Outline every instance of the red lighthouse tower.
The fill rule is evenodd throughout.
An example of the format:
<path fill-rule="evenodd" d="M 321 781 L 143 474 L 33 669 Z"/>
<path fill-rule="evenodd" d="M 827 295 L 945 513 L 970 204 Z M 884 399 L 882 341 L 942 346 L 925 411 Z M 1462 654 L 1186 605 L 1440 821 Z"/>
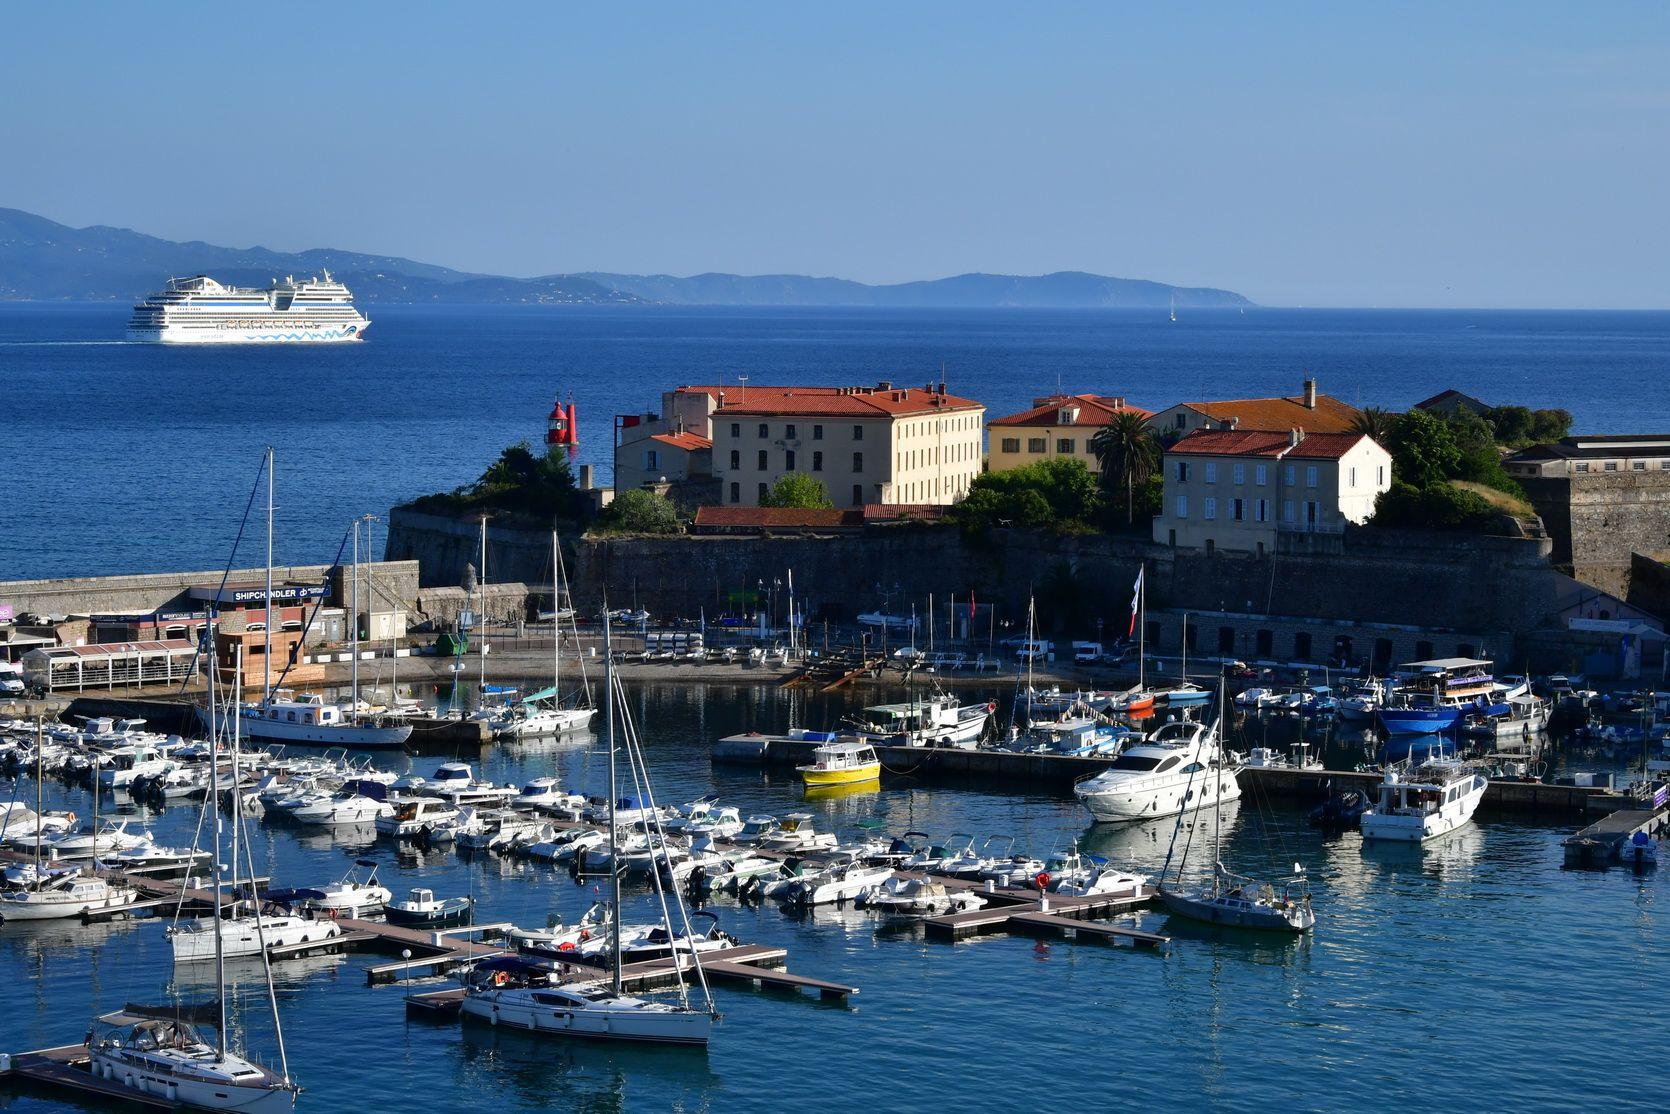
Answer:
<path fill-rule="evenodd" d="M 546 440 L 548 454 L 554 454 L 561 449 L 566 449 L 571 459 L 577 452 L 579 440 L 578 436 L 577 415 L 575 404 L 571 401 L 565 405 L 559 398 L 555 403 L 549 416 Z"/>

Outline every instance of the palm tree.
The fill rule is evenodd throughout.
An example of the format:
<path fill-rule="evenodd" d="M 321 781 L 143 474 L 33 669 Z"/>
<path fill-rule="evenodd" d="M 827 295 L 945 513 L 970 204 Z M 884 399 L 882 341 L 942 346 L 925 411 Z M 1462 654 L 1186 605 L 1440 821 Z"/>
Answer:
<path fill-rule="evenodd" d="M 1124 488 L 1127 525 L 1133 522 L 1134 487 L 1150 478 L 1159 464 L 1160 447 L 1144 416 L 1134 411 L 1119 411 L 1092 437 L 1091 448 L 1101 466 L 1104 485 Z"/>
<path fill-rule="evenodd" d="M 1352 431 L 1368 437 L 1384 447 L 1388 445 L 1396 416 L 1386 409 L 1378 407 L 1369 407 L 1361 410 L 1351 424 Z"/>

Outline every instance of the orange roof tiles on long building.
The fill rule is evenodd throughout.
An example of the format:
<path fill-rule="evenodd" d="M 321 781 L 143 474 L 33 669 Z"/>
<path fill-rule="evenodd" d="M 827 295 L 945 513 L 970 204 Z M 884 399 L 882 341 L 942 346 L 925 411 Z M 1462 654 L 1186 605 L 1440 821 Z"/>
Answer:
<path fill-rule="evenodd" d="M 1253 456 L 1276 458 L 1317 459 L 1339 459 L 1367 437 L 1359 433 L 1304 433 L 1295 446 L 1290 433 L 1254 430 L 1197 430 L 1170 447 L 1167 453 L 1190 455 Z"/>
<path fill-rule="evenodd" d="M 708 438 L 689 432 L 677 432 L 679 433 L 658 434 L 654 435 L 649 439 L 677 448 L 688 451 L 695 451 L 712 448 L 712 441 Z"/>
<path fill-rule="evenodd" d="M 1304 396 L 1183 403 L 1186 407 L 1217 421 L 1237 420 L 1239 430 L 1285 431 L 1296 426 L 1317 432 L 1347 433 L 1360 413 L 1358 409 L 1328 395 L 1318 394 L 1314 408 L 1306 406 Z"/>
<path fill-rule="evenodd" d="M 679 387 L 680 391 L 706 393 L 722 401 L 717 414 L 738 415 L 811 415 L 866 417 L 905 417 L 983 408 L 977 401 L 925 389 L 887 386 L 865 387 L 750 386 L 723 386 L 696 385 Z"/>
<path fill-rule="evenodd" d="M 1076 395 L 1057 395 L 1034 400 L 1033 407 L 1025 411 L 991 420 L 987 424 L 992 427 L 1032 426 L 1045 427 L 1068 426 L 1105 426 L 1117 412 L 1135 413 L 1146 419 L 1152 416 L 1153 412 L 1126 404 L 1122 398 L 1085 393 Z M 1076 408 L 1078 413 L 1072 422 L 1062 420 L 1061 411 L 1066 408 Z"/>

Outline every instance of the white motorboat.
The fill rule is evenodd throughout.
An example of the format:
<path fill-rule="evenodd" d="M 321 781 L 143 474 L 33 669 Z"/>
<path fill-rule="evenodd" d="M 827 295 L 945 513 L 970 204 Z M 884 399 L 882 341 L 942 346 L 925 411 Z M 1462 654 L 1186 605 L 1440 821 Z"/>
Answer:
<path fill-rule="evenodd" d="M 369 824 L 382 817 L 391 816 L 396 809 L 388 800 L 366 796 L 358 785 L 350 785 L 330 796 L 306 802 L 291 810 L 289 814 L 298 823 L 313 826 L 329 826 Z"/>
<path fill-rule="evenodd" d="M 465 808 L 460 813 L 456 830 L 456 838 L 460 847 L 475 850 L 507 850 L 531 838 L 542 829 L 541 820 L 510 809 L 482 809 Z"/>
<path fill-rule="evenodd" d="M 807 813 L 791 813 L 778 820 L 776 829 L 758 839 L 757 844 L 760 850 L 779 853 L 802 854 L 813 851 L 833 849 L 838 842 L 834 833 L 819 833 L 815 831 L 813 814 Z"/>
<path fill-rule="evenodd" d="M 885 915 L 905 917 L 927 917 L 982 908 L 985 900 L 972 891 L 948 889 L 941 881 L 931 879 L 894 877 L 872 891 L 864 900 L 862 904 Z"/>
<path fill-rule="evenodd" d="M 1238 800 L 1241 792 L 1233 761 L 1224 751 L 1215 732 L 1204 725 L 1185 721 L 1165 724 L 1141 742 L 1128 747 L 1107 769 L 1075 784 L 1074 792 L 1098 821 L 1148 820 L 1215 806 L 1218 802 Z"/>
<path fill-rule="evenodd" d="M 995 706 L 991 703 L 963 705 L 955 695 L 937 693 L 929 697 L 902 703 L 877 705 L 864 708 L 851 722 L 859 736 L 877 745 L 894 745 L 974 748 L 983 735 Z"/>
<path fill-rule="evenodd" d="M 111 824 L 103 824 L 95 830 L 85 826 L 80 832 L 66 833 L 45 843 L 45 853 L 61 859 L 82 859 L 101 858 L 141 846 L 152 841 L 148 832 L 133 833 L 127 830 L 127 820 Z"/>
<path fill-rule="evenodd" d="M 519 792 L 514 786 L 499 786 L 489 781 L 477 781 L 469 764 L 461 762 L 450 762 L 442 765 L 426 780 L 418 791 L 422 795 L 441 799 L 458 808 L 465 806 L 501 806 L 516 798 Z"/>
<path fill-rule="evenodd" d="M 269 900 L 280 900 L 298 905 L 303 909 L 323 913 L 332 918 L 340 917 L 357 918 L 381 913 L 393 896 L 391 891 L 377 880 L 378 864 L 373 860 L 359 859 L 339 881 L 322 887 L 267 894 Z"/>
<path fill-rule="evenodd" d="M 814 873 L 799 878 L 781 894 L 776 895 L 778 900 L 790 905 L 811 906 L 851 901 L 862 897 L 891 879 L 895 873 L 892 867 L 867 865 L 851 857 L 829 863 Z"/>
<path fill-rule="evenodd" d="M 548 826 L 538 833 L 539 838 L 521 845 L 522 852 L 530 857 L 560 863 L 572 861 L 582 852 L 601 847 L 607 842 L 607 836 L 601 832 L 585 828 L 574 828 L 559 830 Z"/>
<path fill-rule="evenodd" d="M 158 1102 L 201 1109 L 237 1111 L 241 1114 L 279 1114 L 293 1110 L 298 1088 L 280 1075 L 204 1039 L 193 1025 L 160 1009 L 156 1013 L 120 1011 L 98 1017 L 87 1039 L 89 1070 L 94 1078 L 116 1083 Z"/>
<path fill-rule="evenodd" d="M 1373 806 L 1361 815 L 1359 825 L 1364 839 L 1419 843 L 1442 836 L 1470 822 L 1489 785 L 1488 778 L 1453 759 L 1435 758 L 1413 767 L 1408 763 L 1388 763 Z"/>
<path fill-rule="evenodd" d="M 1069 873 L 1062 877 L 1049 879 L 1044 888 L 1046 892 L 1079 897 L 1102 896 L 1139 897 L 1149 882 L 1149 878 L 1119 869 L 1104 859 L 1086 856 L 1090 863 L 1088 874 Z"/>
<path fill-rule="evenodd" d="M 489 723 L 495 737 L 522 740 L 553 737 L 588 729 L 596 715 L 596 709 L 576 707 L 536 707 L 524 704 L 516 706 L 503 716 Z"/>
<path fill-rule="evenodd" d="M 157 874 L 187 871 L 208 862 L 211 857 L 210 851 L 191 848 L 170 848 L 150 841 L 101 858 L 101 861 L 118 870 L 139 873 Z"/>
<path fill-rule="evenodd" d="M 373 823 L 379 833 L 405 839 L 427 837 L 432 838 L 444 831 L 450 833 L 460 811 L 453 804 L 435 797 L 425 796 L 393 800 L 393 814 L 379 816 Z"/>
<path fill-rule="evenodd" d="M 776 817 L 768 815 L 757 815 L 748 817 L 736 834 L 729 841 L 741 846 L 755 846 L 778 830 L 778 822 Z"/>
<path fill-rule="evenodd" d="M 581 795 L 564 791 L 555 777 L 540 777 L 531 780 L 523 785 L 519 794 L 509 802 L 509 807 L 519 810 L 536 812 L 571 819 L 579 817 L 586 803 L 585 798 Z"/>

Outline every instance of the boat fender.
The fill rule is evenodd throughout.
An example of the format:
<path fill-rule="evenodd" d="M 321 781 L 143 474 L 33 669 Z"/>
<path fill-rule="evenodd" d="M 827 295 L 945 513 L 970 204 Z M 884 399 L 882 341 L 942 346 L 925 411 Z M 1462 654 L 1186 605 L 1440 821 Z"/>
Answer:
<path fill-rule="evenodd" d="M 338 909 L 332 908 L 325 911 L 329 919 L 334 920 L 338 918 Z"/>
<path fill-rule="evenodd" d="M 564 952 L 575 950 L 575 944 L 570 941 L 565 941 L 558 945 L 558 950 Z M 586 938 L 586 934 L 582 933 L 582 939 Z"/>
<path fill-rule="evenodd" d="M 581 929 L 579 936 L 579 940 L 583 942 L 589 940 L 591 935 L 588 929 Z"/>

